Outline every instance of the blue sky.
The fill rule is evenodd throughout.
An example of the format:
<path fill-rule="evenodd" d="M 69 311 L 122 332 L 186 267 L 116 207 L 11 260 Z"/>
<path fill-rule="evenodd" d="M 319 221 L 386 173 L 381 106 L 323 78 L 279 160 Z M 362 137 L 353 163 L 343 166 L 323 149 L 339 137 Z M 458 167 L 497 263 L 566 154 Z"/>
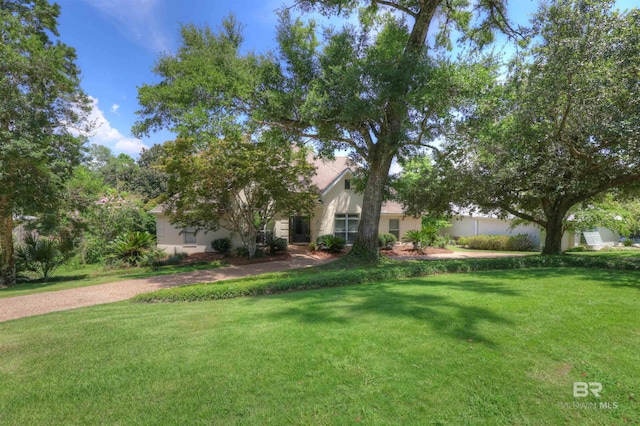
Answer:
<path fill-rule="evenodd" d="M 245 25 L 245 49 L 261 52 L 274 47 L 275 27 L 277 20 L 275 9 L 292 2 L 281 0 L 251 0 L 231 1 L 209 0 L 56 0 L 61 7 L 59 22 L 60 37 L 63 42 L 75 48 L 78 56 L 77 62 L 82 71 L 82 87 L 94 101 L 94 110 L 91 117 L 99 125 L 89 142 L 107 146 L 116 154 L 125 153 L 136 157 L 142 147 L 165 142 L 173 137 L 167 132 L 152 134 L 150 138 L 137 139 L 132 136 L 131 128 L 136 119 L 134 112 L 139 109 L 137 101 L 137 86 L 154 83 L 157 79 L 151 71 L 155 61 L 162 52 L 173 52 L 178 48 L 179 36 L 179 27 L 181 23 L 207 24 L 216 29 L 222 19 L 231 12 Z M 512 0 L 508 6 L 509 15 L 513 20 L 524 24 L 537 6 L 537 0 Z M 621 8 L 640 6 L 640 0 L 618 0 Z"/>

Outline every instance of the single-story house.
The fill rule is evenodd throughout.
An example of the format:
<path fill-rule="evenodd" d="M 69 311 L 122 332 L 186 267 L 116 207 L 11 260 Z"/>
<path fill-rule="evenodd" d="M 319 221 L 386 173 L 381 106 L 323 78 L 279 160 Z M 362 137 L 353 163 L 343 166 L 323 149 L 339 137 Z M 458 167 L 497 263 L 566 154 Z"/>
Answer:
<path fill-rule="evenodd" d="M 346 157 L 337 157 L 332 161 L 317 159 L 310 159 L 317 171 L 312 182 L 320 189 L 318 201 L 312 214 L 292 217 L 277 216 L 274 220 L 273 231 L 276 236 L 287 239 L 291 244 L 305 244 L 316 241 L 319 236 L 329 234 L 339 236 L 352 243 L 356 236 L 363 203 L 363 194 L 356 192 L 353 186 L 353 174 Z M 198 232 L 194 229 L 179 229 L 173 226 L 163 212 L 162 205 L 150 211 L 156 218 L 158 247 L 169 253 L 185 252 L 190 253 L 212 251 L 211 242 L 215 239 L 230 236 L 230 231 L 223 229 L 206 232 Z M 469 215 L 454 216 L 451 220 L 451 226 L 442 230 L 443 234 L 453 237 L 459 237 L 485 234 L 494 235 L 529 234 L 536 245 L 545 240 L 540 229 L 535 225 L 518 225 L 512 229 L 510 221 L 486 215 Z M 379 233 L 389 233 L 395 235 L 399 240 L 407 231 L 421 228 L 420 218 L 405 216 L 401 205 L 396 202 L 385 202 L 382 207 L 379 226 Z M 581 243 L 573 233 L 565 233 L 562 244 L 563 250 Z M 239 245 L 237 239 L 234 244 Z"/>

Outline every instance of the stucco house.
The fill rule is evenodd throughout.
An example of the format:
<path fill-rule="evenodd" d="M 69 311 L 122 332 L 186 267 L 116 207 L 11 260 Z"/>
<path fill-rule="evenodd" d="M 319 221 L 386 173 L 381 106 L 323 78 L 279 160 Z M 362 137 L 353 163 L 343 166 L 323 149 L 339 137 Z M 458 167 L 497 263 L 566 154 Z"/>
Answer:
<path fill-rule="evenodd" d="M 273 231 L 276 236 L 286 239 L 292 244 L 304 244 L 316 241 L 318 236 L 330 234 L 342 237 L 348 242 L 353 242 L 357 233 L 363 202 L 363 194 L 356 192 L 353 186 L 353 174 L 346 157 L 337 157 L 332 161 L 317 159 L 310 159 L 317 169 L 313 182 L 320 190 L 317 203 L 311 214 L 291 217 L 276 216 L 273 225 Z M 158 247 L 169 253 L 185 252 L 190 253 L 212 251 L 211 242 L 215 239 L 230 236 L 230 231 L 223 229 L 212 232 L 198 232 L 194 229 L 179 229 L 171 225 L 160 206 L 150 211 L 156 218 Z M 442 230 L 443 234 L 455 237 L 489 234 L 512 234 L 527 233 L 538 244 L 542 241 L 540 228 L 534 225 L 521 225 L 511 228 L 511 221 L 485 215 L 461 215 L 451 219 L 451 226 Z M 404 215 L 402 206 L 395 202 L 386 202 L 382 207 L 378 232 L 394 234 L 399 240 L 409 230 L 421 228 L 420 219 Z M 576 245 L 574 235 L 567 233 L 563 240 L 563 250 Z"/>

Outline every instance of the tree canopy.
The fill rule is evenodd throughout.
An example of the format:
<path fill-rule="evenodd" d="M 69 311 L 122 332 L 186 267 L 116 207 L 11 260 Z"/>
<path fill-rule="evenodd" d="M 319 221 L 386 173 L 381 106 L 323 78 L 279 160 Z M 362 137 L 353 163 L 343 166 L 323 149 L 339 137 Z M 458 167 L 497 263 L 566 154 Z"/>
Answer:
<path fill-rule="evenodd" d="M 225 20 L 219 33 L 189 25 L 182 27 L 182 45 L 176 54 L 160 56 L 154 70 L 161 80 L 158 84 L 139 87 L 140 118 L 133 130 L 138 136 L 167 126 L 183 137 L 199 138 L 222 135 L 239 126 L 248 134 L 266 129 L 280 129 L 294 142 L 312 140 L 322 155 L 331 156 L 336 149 L 350 149 L 356 163 L 363 168 L 365 177 L 364 202 L 358 233 L 352 252 L 377 257 L 377 237 L 381 206 L 391 164 L 394 158 L 411 153 L 429 143 L 438 133 L 460 89 L 454 73 L 456 67 L 428 49 L 450 44 L 449 37 L 452 28 L 461 31 L 467 39 L 483 44 L 490 42 L 494 28 L 508 29 L 503 0 L 459 1 L 425 0 L 345 1 L 299 1 L 295 3 L 302 12 L 316 11 L 329 15 L 358 15 L 358 24 L 336 29 L 325 29 L 321 38 L 315 22 L 293 17 L 290 9 L 282 9 L 277 32 L 278 51 L 260 54 L 243 52 L 240 26 L 233 17 Z M 437 13 L 441 18 L 439 31 L 431 46 L 427 46 L 427 36 Z"/>
<path fill-rule="evenodd" d="M 197 142 L 191 139 L 179 139 L 166 143 L 166 170 L 169 174 L 169 191 L 165 211 L 171 222 L 181 227 L 201 231 L 216 230 L 221 227 L 229 230 L 240 238 L 250 257 L 254 256 L 256 249 L 256 237 L 272 220 L 277 213 L 286 214 L 311 211 L 315 205 L 318 189 L 311 185 L 311 178 L 316 171 L 306 158 L 306 150 L 295 149 L 286 141 L 276 141 L 264 135 L 263 139 L 256 141 L 246 137 L 230 137 Z"/>
<path fill-rule="evenodd" d="M 15 280 L 15 264 L 12 239 L 13 215 L 36 214 L 55 205 L 63 188 L 64 181 L 81 158 L 81 149 L 84 139 L 78 132 L 87 129 L 83 120 L 89 106 L 88 100 L 80 89 L 80 72 L 75 63 L 76 57 L 74 49 L 52 38 L 57 36 L 57 19 L 59 15 L 59 6 L 43 0 L 3 0 L 0 5 L 0 112 L 0 284 L 13 284 Z"/>
<path fill-rule="evenodd" d="M 560 252 L 563 232 L 569 225 L 567 218 L 571 208 L 612 189 L 629 189 L 640 183 L 640 86 L 638 77 L 640 58 L 640 12 L 636 9 L 623 13 L 613 9 L 614 1 L 576 0 L 559 0 L 541 7 L 533 19 L 530 34 L 532 44 L 521 51 L 512 62 L 507 76 L 496 81 L 447 141 L 441 163 L 449 177 L 450 186 L 457 188 L 458 202 L 476 205 L 536 223 L 546 231 L 544 253 L 552 254 Z"/>

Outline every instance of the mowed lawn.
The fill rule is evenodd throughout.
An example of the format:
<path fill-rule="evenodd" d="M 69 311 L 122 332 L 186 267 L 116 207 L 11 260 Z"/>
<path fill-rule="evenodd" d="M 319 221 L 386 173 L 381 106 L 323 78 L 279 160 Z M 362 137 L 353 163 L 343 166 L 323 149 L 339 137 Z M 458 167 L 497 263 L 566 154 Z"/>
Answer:
<path fill-rule="evenodd" d="M 23 425 L 84 424 L 377 424 L 381 425 L 472 424 L 637 424 L 640 420 L 640 278 L 639 273 L 572 268 L 532 269 L 443 275 L 261 297 L 192 303 L 154 304 L 119 303 L 0 323 L 0 424 Z M 573 382 L 601 383 L 600 397 L 573 397 Z"/>

